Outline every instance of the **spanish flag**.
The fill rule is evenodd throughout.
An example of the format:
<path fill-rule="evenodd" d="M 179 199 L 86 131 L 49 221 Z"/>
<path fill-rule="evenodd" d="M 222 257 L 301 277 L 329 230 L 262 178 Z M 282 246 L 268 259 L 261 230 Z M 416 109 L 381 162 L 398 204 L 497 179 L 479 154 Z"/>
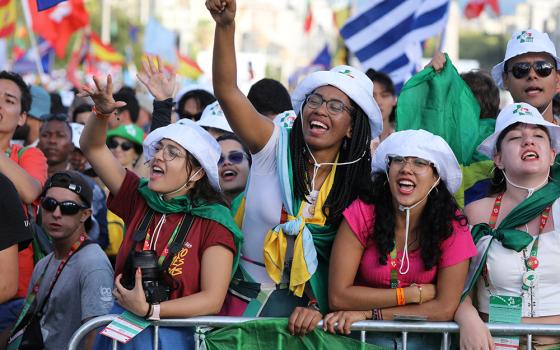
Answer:
<path fill-rule="evenodd" d="M 15 0 L 0 0 L 0 38 L 8 37 L 14 32 L 16 19 L 16 5 Z"/>
<path fill-rule="evenodd" d="M 98 61 L 102 61 L 107 62 L 113 64 L 117 64 L 122 65 L 125 60 L 124 56 L 116 51 L 111 45 L 103 43 L 96 33 L 91 33 L 91 53 L 94 59 Z"/>
<path fill-rule="evenodd" d="M 203 72 L 196 62 L 189 58 L 185 56 L 178 54 L 178 65 L 177 74 L 195 81 Z"/>

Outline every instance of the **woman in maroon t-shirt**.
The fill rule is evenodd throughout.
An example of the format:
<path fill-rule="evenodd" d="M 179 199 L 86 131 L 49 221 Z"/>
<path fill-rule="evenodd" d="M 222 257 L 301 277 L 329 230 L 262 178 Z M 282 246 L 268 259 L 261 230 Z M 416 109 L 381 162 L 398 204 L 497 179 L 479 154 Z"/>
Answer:
<path fill-rule="evenodd" d="M 157 129 L 149 134 L 143 143 L 145 159 L 150 170 L 149 180 L 141 179 L 121 166 L 105 144 L 108 120 L 125 103 L 113 100 L 111 76 L 107 76 L 106 87 L 94 77 L 95 87 L 83 86 L 82 95 L 91 97 L 95 101 L 94 115 L 90 116 L 80 139 L 81 149 L 100 178 L 106 185 L 110 192 L 108 207 L 124 219 L 127 229 L 126 235 L 117 257 L 115 288 L 113 294 L 117 303 L 125 309 L 139 316 L 154 320 L 162 318 L 179 318 L 213 314 L 219 311 L 225 297 L 233 268 L 236 263 L 241 234 L 233 221 L 220 192 L 217 163 L 220 156 L 220 148 L 217 142 L 204 130 L 193 122 L 180 125 L 176 124 Z M 133 250 L 138 251 L 154 251 L 160 267 L 167 262 L 169 266 L 163 273 L 172 290 L 168 301 L 148 301 L 142 286 L 142 274 L 139 268 L 126 279 L 135 286 L 130 290 L 123 286 L 123 274 L 125 263 Z M 175 256 L 170 251 L 174 240 L 181 236 L 181 226 L 189 217 L 193 219 L 187 234 Z M 151 63 L 144 65 L 151 75 L 165 74 Z M 144 238 L 135 237 L 134 231 L 141 231 Z M 210 267 L 221 266 L 217 270 Z M 141 228 L 144 220 L 147 224 Z"/>

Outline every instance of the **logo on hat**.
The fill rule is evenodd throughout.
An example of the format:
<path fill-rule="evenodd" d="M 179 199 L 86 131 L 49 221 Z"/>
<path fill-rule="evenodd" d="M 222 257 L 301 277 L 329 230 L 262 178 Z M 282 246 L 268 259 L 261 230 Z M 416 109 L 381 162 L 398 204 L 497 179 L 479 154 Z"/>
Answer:
<path fill-rule="evenodd" d="M 219 105 L 220 104 L 215 104 L 217 105 L 212 106 L 210 110 L 212 115 L 217 116 L 215 115 L 220 115 L 221 113 L 221 109 Z"/>
<path fill-rule="evenodd" d="M 531 111 L 527 108 L 522 106 L 523 105 L 516 105 L 516 107 L 513 113 L 522 116 L 532 115 Z"/>
<path fill-rule="evenodd" d="M 515 38 L 521 43 L 529 42 L 533 42 L 533 38 L 534 39 L 531 32 L 523 31 Z"/>
<path fill-rule="evenodd" d="M 136 136 L 136 130 L 132 124 L 128 124 L 130 125 L 126 125 L 125 128 L 126 132 L 132 136 Z"/>
<path fill-rule="evenodd" d="M 338 71 L 340 73 L 348 76 L 352 78 L 354 78 L 354 76 L 350 73 L 352 73 L 351 70 L 347 69 Z"/>

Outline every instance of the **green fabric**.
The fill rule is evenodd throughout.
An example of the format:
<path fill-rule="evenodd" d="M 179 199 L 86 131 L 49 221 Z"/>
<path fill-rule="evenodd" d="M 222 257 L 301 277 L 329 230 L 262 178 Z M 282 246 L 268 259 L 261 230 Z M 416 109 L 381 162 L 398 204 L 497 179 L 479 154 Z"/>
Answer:
<path fill-rule="evenodd" d="M 142 146 L 144 138 L 144 132 L 141 128 L 134 124 L 130 124 L 126 125 L 122 125 L 108 131 L 106 137 L 107 140 L 115 136 L 123 138 L 132 142 L 138 145 Z"/>
<path fill-rule="evenodd" d="M 238 264 L 243 237 L 242 233 L 235 223 L 228 208 L 222 205 L 214 203 L 207 203 L 200 200 L 194 203 L 188 196 L 181 196 L 175 197 L 168 201 L 164 201 L 159 194 L 149 189 L 147 185 L 149 180 L 142 178 L 139 184 L 138 190 L 141 195 L 146 201 L 147 205 L 154 210 L 158 212 L 167 214 L 178 213 L 185 213 L 214 221 L 222 225 L 232 233 L 236 249 L 236 254 L 234 258 L 232 273 L 236 270 Z"/>
<path fill-rule="evenodd" d="M 241 204 L 245 194 L 245 192 L 241 192 L 232 200 L 231 205 L 231 210 L 230 210 L 232 218 L 233 216 L 234 218 Z"/>
<path fill-rule="evenodd" d="M 308 223 L 306 226 L 311 233 L 317 254 L 318 265 L 316 271 L 309 281 L 311 285 L 313 293 L 323 314 L 325 314 L 329 311 L 328 300 L 328 275 L 330 255 L 331 250 L 338 227 L 334 227 L 331 225 L 326 225 L 322 226 Z M 289 179 L 290 186 L 293 190 L 293 174 L 290 148 L 287 152 L 288 172 L 291 175 Z M 302 199 L 295 196 L 295 191 L 292 190 L 292 200 L 295 204 L 294 208 L 301 208 Z M 289 139 L 292 129 L 285 129 L 287 139 Z"/>
<path fill-rule="evenodd" d="M 450 58 L 446 54 L 446 63 L 442 71 L 438 73 L 431 67 L 426 68 L 407 81 L 398 98 L 396 116 L 396 130 L 423 129 L 440 136 L 449 144 L 461 165 L 469 165 L 473 154 L 479 143 L 479 120 L 480 108 L 468 85 L 464 82 L 451 62 Z"/>
<path fill-rule="evenodd" d="M 303 349 L 322 349 L 326 350 L 331 349 L 369 349 L 374 350 L 383 348 L 373 345 L 360 342 L 351 338 L 339 335 L 335 335 L 325 332 L 321 329 L 317 329 L 303 337 L 297 336 L 292 336 L 289 332 L 287 327 L 288 321 L 285 319 L 267 319 L 263 320 L 245 322 L 237 325 L 233 325 L 205 334 L 204 339 L 207 350 L 220 350 L 227 349 L 250 350 L 261 350 L 288 349 L 292 350 Z"/>

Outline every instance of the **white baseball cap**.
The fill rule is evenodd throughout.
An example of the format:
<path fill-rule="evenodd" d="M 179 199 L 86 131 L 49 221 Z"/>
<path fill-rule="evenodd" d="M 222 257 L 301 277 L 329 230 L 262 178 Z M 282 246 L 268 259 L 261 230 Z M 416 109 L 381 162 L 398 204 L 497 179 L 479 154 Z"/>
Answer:
<path fill-rule="evenodd" d="M 433 163 L 441 179 L 446 185 L 450 193 L 454 193 L 459 189 L 462 179 L 462 173 L 458 162 L 451 148 L 444 139 L 427 131 L 421 130 L 406 130 L 393 133 L 384 140 L 378 147 L 372 160 L 372 172 L 382 171 L 385 172 L 387 168 L 387 160 L 389 156 L 416 157 L 425 159 Z"/>
<path fill-rule="evenodd" d="M 194 122 L 188 119 L 182 119 L 180 123 L 171 124 L 157 129 L 151 132 L 146 138 L 143 143 L 144 156 L 147 162 L 153 158 L 154 152 L 152 146 L 155 143 L 163 139 L 169 139 L 179 144 L 198 160 L 205 171 L 211 184 L 216 190 L 220 191 L 218 168 L 218 163 L 221 153 L 221 149 L 218 143 L 209 133 Z"/>
<path fill-rule="evenodd" d="M 558 152 L 560 149 L 560 127 L 545 120 L 536 108 L 526 103 L 514 103 L 502 109 L 497 118 L 494 133 L 489 136 L 478 146 L 477 150 L 491 159 L 496 151 L 496 143 L 499 136 L 506 128 L 516 123 L 520 123 L 545 126 L 548 130 L 550 136 L 553 149 Z"/>
<path fill-rule="evenodd" d="M 512 58 L 527 53 L 549 53 L 556 61 L 556 69 L 560 68 L 560 60 L 557 56 L 556 49 L 553 42 L 552 42 L 547 34 L 534 29 L 528 29 L 514 33 L 508 42 L 505 57 L 503 61 L 493 67 L 491 72 L 494 80 L 500 89 L 504 89 L 502 76 L 504 72 L 505 63 Z"/>
<path fill-rule="evenodd" d="M 364 73 L 351 66 L 342 65 L 335 67 L 328 71 L 320 71 L 309 74 L 295 89 L 291 97 L 294 110 L 299 112 L 306 98 L 306 96 L 319 87 L 329 85 L 333 86 L 339 89 L 343 92 L 361 108 L 368 117 L 371 131 L 371 138 L 373 139 L 380 135 L 382 131 L 383 125 L 381 113 L 379 108 L 373 97 L 373 83 Z"/>
<path fill-rule="evenodd" d="M 199 126 L 204 127 L 210 127 L 219 129 L 230 132 L 233 132 L 225 116 L 221 107 L 217 101 L 216 101 L 205 107 L 203 111 L 200 119 L 196 122 Z M 180 122 L 185 119 L 181 119 L 177 122 Z"/>

